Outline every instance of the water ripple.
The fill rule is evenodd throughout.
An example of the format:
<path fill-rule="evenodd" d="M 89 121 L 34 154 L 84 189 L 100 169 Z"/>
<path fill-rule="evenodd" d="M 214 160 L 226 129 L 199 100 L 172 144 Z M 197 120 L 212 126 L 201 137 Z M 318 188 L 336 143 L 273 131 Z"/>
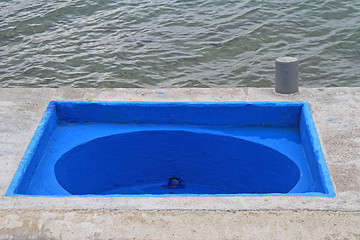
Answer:
<path fill-rule="evenodd" d="M 0 1 L 0 87 L 22 86 L 27 87 L 60 87 L 64 86 L 77 87 L 237 87 L 242 86 L 269 87 L 274 85 L 274 59 L 280 56 L 289 55 L 300 59 L 300 84 L 304 86 L 360 86 L 360 2 L 347 0 L 341 1 L 330 0 L 324 1 L 315 0 L 295 1 L 262 1 L 258 0 L 236 1 L 203 0 L 187 1 L 134 0 L 118 1 L 71 0 L 53 1 L 37 0 L 31 1 L 18 0 L 14 1 Z"/>

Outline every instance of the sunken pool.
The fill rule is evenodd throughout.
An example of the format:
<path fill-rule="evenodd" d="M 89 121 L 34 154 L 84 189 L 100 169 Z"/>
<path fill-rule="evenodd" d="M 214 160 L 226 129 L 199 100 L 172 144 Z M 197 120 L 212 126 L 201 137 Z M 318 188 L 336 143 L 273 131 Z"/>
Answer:
<path fill-rule="evenodd" d="M 323 196 L 331 197 L 335 195 L 308 103 L 302 102 L 189 102 L 176 103 L 156 102 L 75 102 L 57 101 L 49 104 L 7 192 L 7 196 L 157 196 L 245 196 L 280 195 Z"/>

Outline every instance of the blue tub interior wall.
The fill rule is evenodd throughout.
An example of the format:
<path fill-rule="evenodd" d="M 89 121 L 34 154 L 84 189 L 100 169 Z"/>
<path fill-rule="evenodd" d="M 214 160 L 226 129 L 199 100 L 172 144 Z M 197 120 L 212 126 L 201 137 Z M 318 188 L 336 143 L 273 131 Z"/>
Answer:
<path fill-rule="evenodd" d="M 314 185 L 313 187 L 314 191 L 321 192 L 328 194 L 332 197 L 336 195 L 332 184 L 327 166 L 322 151 L 321 145 L 318 136 L 316 128 L 312 118 L 310 107 L 308 103 L 304 103 L 303 107 L 301 111 L 300 120 L 300 132 L 303 143 L 304 148 L 312 174 L 313 181 Z"/>
<path fill-rule="evenodd" d="M 58 124 L 58 115 L 56 111 L 56 102 L 50 102 L 43 116 L 25 153 L 11 184 L 8 189 L 6 195 L 11 195 L 17 193 L 22 194 L 26 194 L 30 180 L 45 150 L 52 133 Z"/>
<path fill-rule="evenodd" d="M 298 127 L 302 103 L 294 103 L 290 105 L 282 102 L 257 102 L 249 103 L 243 102 L 229 103 L 213 103 L 199 102 L 175 103 L 137 102 L 64 102 L 59 101 L 57 104 L 57 109 L 60 121 L 71 122 L 92 122 L 111 123 L 168 124 L 197 125 L 240 126 L 267 126 Z"/>
<path fill-rule="evenodd" d="M 313 121 L 308 103 L 300 102 L 229 102 L 223 103 L 189 102 L 185 103 L 133 102 L 74 102 L 60 101 L 50 103 L 40 123 L 6 194 L 8 196 L 33 194 L 28 192 L 29 185 L 54 129 L 61 125 L 82 124 L 124 124 L 165 126 L 164 130 L 171 126 L 190 126 L 190 132 L 177 131 L 142 131 L 99 138 L 91 142 L 75 147 L 76 151 L 68 151 L 53 167 L 58 179 L 58 183 L 53 179 L 53 184 L 59 184 L 68 191 L 60 190 L 54 191 L 53 196 L 92 194 L 117 194 L 111 190 L 119 188 L 125 194 L 141 194 L 142 188 L 152 188 L 147 178 L 136 173 L 136 168 L 142 168 L 144 174 L 152 175 L 154 181 L 179 176 L 184 187 L 188 181 L 200 184 L 196 189 L 177 189 L 179 193 L 201 194 L 201 191 L 208 194 L 217 194 L 216 185 L 222 185 L 222 194 L 233 194 L 232 190 L 223 186 L 239 185 L 243 195 L 253 194 L 246 184 L 257 187 L 259 193 L 276 195 L 288 192 L 296 183 L 299 170 L 278 153 L 266 148 L 257 148 L 255 143 L 248 144 L 246 140 L 226 138 L 218 139 L 216 135 L 204 137 L 206 133 L 196 130 L 216 127 L 233 129 L 247 127 L 276 127 L 300 130 L 301 140 L 304 144 L 304 150 L 309 162 L 313 185 L 307 196 L 335 196 L 335 195 Z M 257 155 L 259 166 L 253 166 L 261 172 L 261 167 L 279 169 L 274 185 L 266 184 L 268 173 L 264 172 L 263 178 L 257 179 L 243 174 L 242 178 L 236 178 L 236 169 L 242 169 L 257 163 L 237 160 L 227 166 L 216 159 L 224 157 L 230 158 L 236 155 L 236 149 L 250 158 L 262 151 L 264 155 L 280 159 L 277 166 L 266 165 L 270 164 Z M 131 151 L 125 154 L 124 158 L 132 159 L 130 166 L 128 161 L 120 162 L 115 160 L 121 154 L 121 142 L 133 146 Z M 103 158 L 110 164 L 95 161 L 99 145 L 109 154 Z M 160 140 L 164 143 L 173 141 L 173 147 L 150 145 L 140 141 L 145 138 L 155 143 Z M 200 159 L 201 168 L 196 171 L 183 161 L 176 159 L 179 154 L 192 164 Z M 222 169 L 235 174 L 232 180 L 216 181 L 224 176 L 216 169 Z M 209 144 L 216 144 L 222 142 L 205 153 L 201 151 Z M 120 173 L 115 170 L 124 167 L 134 171 Z M 156 161 L 155 155 L 166 158 L 166 162 Z M 210 184 L 211 188 L 201 190 L 204 182 Z M 97 180 L 91 186 L 87 186 L 89 178 Z M 120 177 L 127 180 L 119 185 L 116 179 Z M 91 162 L 88 169 L 77 167 Z M 153 193 L 163 194 L 161 190 L 152 190 Z M 177 146 L 181 146 L 178 151 L 170 152 Z M 105 178 L 111 171 L 113 177 Z M 135 183 L 143 187 L 132 187 Z M 189 156 L 187 152 L 197 152 Z M 45 174 L 55 174 L 50 170 Z M 302 195 L 300 192 L 291 195 Z M 247 179 L 248 183 L 241 185 Z M 197 139 L 193 143 L 190 139 Z M 70 162 L 77 162 L 73 166 Z M 39 189 L 40 196 L 43 190 Z M 281 171 L 288 173 L 282 175 Z"/>

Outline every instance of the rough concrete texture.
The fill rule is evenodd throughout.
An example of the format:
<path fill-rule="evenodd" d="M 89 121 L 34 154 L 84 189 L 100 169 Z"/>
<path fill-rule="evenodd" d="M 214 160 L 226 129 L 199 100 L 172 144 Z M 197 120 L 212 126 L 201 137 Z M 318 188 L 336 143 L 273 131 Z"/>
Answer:
<path fill-rule="evenodd" d="M 276 95 L 273 89 L 240 88 L 234 89 L 50 89 L 18 89 L 0 89 L 0 239 L 145 239 L 292 239 L 360 239 L 360 131 L 359 127 L 360 111 L 360 88 L 331 88 L 319 89 L 301 88 L 298 95 Z M 337 196 L 333 198 L 309 197 L 221 197 L 216 198 L 202 197 L 136 198 L 100 198 L 4 197 L 6 191 L 46 107 L 50 100 L 134 101 L 309 101 Z"/>
<path fill-rule="evenodd" d="M 98 210 L 80 211 L 47 211 L 26 210 L 24 211 L 9 211 L 1 212 L 0 216 L 3 220 L 0 224 L 1 231 L 0 239 L 11 239 L 7 236 L 12 236 L 12 239 L 31 239 L 35 240 L 50 239 L 87 239 L 91 240 L 104 239 L 204 239 L 208 240 L 215 239 L 360 239 L 360 228 L 354 226 L 360 226 L 360 213 L 340 212 L 298 211 L 269 211 L 265 212 L 247 211 L 237 211 L 233 212 L 223 211 L 105 211 Z"/>

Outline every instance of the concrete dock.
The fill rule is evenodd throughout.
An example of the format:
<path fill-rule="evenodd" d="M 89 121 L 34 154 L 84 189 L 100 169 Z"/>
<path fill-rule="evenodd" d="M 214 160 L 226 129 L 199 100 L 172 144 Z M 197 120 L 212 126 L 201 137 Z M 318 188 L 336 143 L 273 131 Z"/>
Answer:
<path fill-rule="evenodd" d="M 10 89 L 0 88 L 0 239 L 360 239 L 360 88 L 300 88 L 300 93 L 293 95 L 278 95 L 271 89 L 250 88 L 220 89 L 74 89 L 70 88 L 50 89 L 26 89 L 18 88 Z M 333 198 L 317 197 L 213 197 L 122 198 L 54 197 L 4 197 L 7 189 L 47 105 L 52 100 L 119 101 L 305 101 L 309 102 L 327 163 L 337 196 Z"/>

